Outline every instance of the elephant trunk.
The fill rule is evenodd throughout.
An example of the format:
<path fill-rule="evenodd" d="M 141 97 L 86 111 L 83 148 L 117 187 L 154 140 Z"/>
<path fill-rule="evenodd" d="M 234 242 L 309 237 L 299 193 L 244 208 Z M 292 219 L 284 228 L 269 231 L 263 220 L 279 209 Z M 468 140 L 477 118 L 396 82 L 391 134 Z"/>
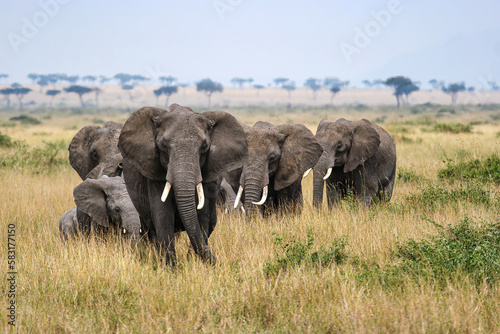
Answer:
<path fill-rule="evenodd" d="M 323 198 L 324 184 L 324 177 L 327 170 L 327 160 L 324 155 L 323 155 L 313 169 L 313 205 L 318 208 L 321 206 Z"/>
<path fill-rule="evenodd" d="M 209 249 L 206 240 L 203 236 L 201 228 L 198 220 L 196 204 L 196 187 L 200 184 L 197 180 L 196 173 L 185 167 L 183 168 L 178 168 L 176 172 L 173 173 L 173 178 L 172 182 L 178 210 L 185 229 L 196 254 L 198 254 L 203 260 L 215 263 L 216 260 Z"/>
<path fill-rule="evenodd" d="M 258 203 L 261 199 L 264 187 L 261 182 L 259 178 L 247 177 L 244 184 L 244 192 L 245 196 L 244 201 L 244 206 L 245 212 L 249 215 L 254 214 L 259 207 L 253 203 Z"/>
<path fill-rule="evenodd" d="M 132 245 L 136 245 L 140 238 L 140 231 L 141 227 L 140 218 L 138 213 L 133 206 L 129 209 L 125 210 L 121 215 L 122 226 L 125 231 L 132 242 Z"/>

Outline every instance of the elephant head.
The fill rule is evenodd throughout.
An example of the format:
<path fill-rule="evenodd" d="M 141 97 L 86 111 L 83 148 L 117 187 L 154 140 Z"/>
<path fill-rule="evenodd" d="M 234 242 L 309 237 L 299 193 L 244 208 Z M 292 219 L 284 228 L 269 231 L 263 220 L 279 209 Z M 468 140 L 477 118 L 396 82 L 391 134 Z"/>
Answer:
<path fill-rule="evenodd" d="M 256 209 L 255 205 L 261 205 L 266 203 L 269 192 L 280 192 L 298 182 L 300 188 L 300 181 L 305 171 L 313 167 L 321 155 L 322 149 L 310 130 L 300 124 L 287 124 L 276 126 L 266 122 L 257 122 L 254 127 L 244 126 L 245 134 L 247 138 L 249 150 L 249 155 L 248 159 L 240 170 L 230 172 L 228 177 L 232 186 L 238 188 L 236 203 L 237 205 L 244 191 L 244 210 L 249 214 Z"/>
<path fill-rule="evenodd" d="M 121 168 L 117 165 L 121 161 L 120 156 L 115 155 L 120 153 L 117 147 L 118 140 L 123 124 L 108 121 L 101 127 L 94 125 L 84 126 L 73 138 L 69 146 L 69 160 L 71 165 L 77 172 L 84 181 L 90 172 L 101 163 L 101 171 L 106 170 L 105 175 L 112 176 L 119 176 L 121 172 Z M 115 158 L 109 160 L 110 156 Z"/>
<path fill-rule="evenodd" d="M 197 211 L 203 208 L 205 200 L 203 184 L 219 180 L 225 172 L 240 167 L 248 154 L 247 141 L 243 131 L 237 120 L 231 115 L 222 111 L 210 111 L 196 114 L 192 109 L 173 103 L 167 110 L 150 107 L 143 107 L 132 114 L 124 125 L 118 145 L 127 166 L 131 165 L 149 180 L 165 182 L 164 189 L 161 199 L 166 205 L 173 199 L 168 197 L 172 190 L 182 223 L 188 235 L 195 252 L 205 260 L 216 261 L 209 249 L 198 220 Z M 148 198 L 149 203 L 156 202 L 157 198 Z M 173 224 L 164 220 L 161 224 Z M 127 168 L 123 171 L 127 176 Z"/>
<path fill-rule="evenodd" d="M 365 119 L 359 121 L 353 122 L 342 119 L 333 122 L 323 119 L 320 123 L 317 130 L 316 137 L 324 151 L 314 168 L 314 189 L 313 202 L 317 207 L 321 204 L 323 196 L 323 181 L 329 178 L 334 168 L 341 169 L 343 174 L 353 172 L 357 167 L 362 165 L 376 153 L 381 142 L 379 134 L 374 128 L 372 123 Z"/>
<path fill-rule="evenodd" d="M 87 179 L 74 188 L 73 194 L 77 208 L 78 222 L 89 221 L 92 226 L 99 227 L 106 229 L 112 226 L 119 227 L 124 235 L 129 236 L 134 242 L 139 239 L 141 225 L 139 216 L 128 194 L 124 180 L 120 177 L 109 177 L 105 175 L 98 179 Z"/>

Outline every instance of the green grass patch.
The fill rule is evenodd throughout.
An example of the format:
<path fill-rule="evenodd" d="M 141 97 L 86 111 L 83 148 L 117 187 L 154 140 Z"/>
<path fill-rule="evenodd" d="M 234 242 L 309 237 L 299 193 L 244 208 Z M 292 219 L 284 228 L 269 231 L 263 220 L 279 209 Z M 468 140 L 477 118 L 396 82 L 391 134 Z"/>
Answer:
<path fill-rule="evenodd" d="M 435 224 L 440 227 L 440 234 L 420 241 L 411 240 L 398 244 L 394 253 L 395 257 L 402 261 L 394 268 L 415 277 L 427 277 L 439 280 L 452 278 L 457 273 L 463 273 L 473 278 L 476 283 L 480 284 L 485 280 L 489 282 L 496 282 L 500 277 L 500 222 L 479 224 L 474 222 L 466 216 L 457 225 L 444 227 Z"/>
<path fill-rule="evenodd" d="M 462 123 L 435 123 L 432 130 L 435 132 L 439 132 L 458 133 L 471 133 L 472 129 L 472 125 L 468 124 L 467 125 Z"/>
<path fill-rule="evenodd" d="M 309 267 L 322 266 L 328 266 L 334 264 L 341 264 L 346 260 L 348 256 L 345 250 L 347 242 L 345 237 L 335 239 L 327 248 L 320 248 L 313 251 L 314 237 L 311 231 L 308 232 L 307 240 L 303 241 L 297 240 L 293 237 L 287 240 L 279 236 L 275 236 L 275 257 L 269 262 L 265 264 L 264 273 L 268 276 L 277 275 L 280 270 L 285 270 L 304 265 Z"/>
<path fill-rule="evenodd" d="M 421 208 L 427 210 L 431 209 L 432 210 L 436 209 L 440 206 L 455 205 L 461 201 L 476 205 L 487 205 L 491 204 L 491 194 L 489 190 L 484 190 L 480 184 L 471 182 L 457 187 L 447 187 L 438 183 L 432 182 L 423 187 L 419 193 L 414 194 L 407 196 L 407 203 L 414 207 Z"/>
<path fill-rule="evenodd" d="M 6 147 L 8 148 L 13 146 L 14 145 L 14 141 L 12 140 L 10 136 L 0 133 L 0 147 Z"/>
<path fill-rule="evenodd" d="M 32 172 L 36 174 L 43 173 L 49 173 L 61 166 L 69 165 L 68 160 L 61 151 L 67 147 L 66 141 L 58 141 L 54 142 L 44 142 L 43 147 L 30 148 L 26 143 L 20 142 L 15 142 L 12 148 L 6 151 L 0 153 L 0 168 L 12 168 L 18 170 L 23 170 Z"/>
<path fill-rule="evenodd" d="M 466 162 L 461 162 L 455 163 L 452 161 L 448 161 L 446 167 L 438 171 L 438 178 L 445 179 L 450 181 L 461 180 L 476 180 L 480 182 L 491 182 L 496 184 L 500 184 L 500 158 L 498 154 L 494 153 L 483 159 L 477 159 Z"/>
<path fill-rule="evenodd" d="M 423 177 L 419 175 L 415 172 L 411 170 L 407 170 L 401 167 L 399 167 L 397 171 L 397 175 L 396 176 L 397 180 L 405 183 L 414 182 L 418 182 L 424 179 L 423 178 Z"/>

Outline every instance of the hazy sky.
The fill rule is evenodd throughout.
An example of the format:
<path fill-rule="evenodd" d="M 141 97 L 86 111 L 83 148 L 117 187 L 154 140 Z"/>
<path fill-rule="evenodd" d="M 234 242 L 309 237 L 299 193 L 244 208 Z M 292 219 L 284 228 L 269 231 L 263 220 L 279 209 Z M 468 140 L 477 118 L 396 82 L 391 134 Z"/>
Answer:
<path fill-rule="evenodd" d="M 150 76 L 173 75 L 183 82 L 194 82 L 207 77 L 227 85 L 234 76 L 254 78 L 254 82 L 266 85 L 279 76 L 288 77 L 301 87 L 308 77 L 335 76 L 359 86 L 362 79 L 383 79 L 393 75 L 405 75 L 424 83 L 433 78 L 449 81 L 463 81 L 478 88 L 486 80 L 500 81 L 500 1 L 494 0 L 440 0 L 329 1 L 325 0 L 194 0 L 188 1 L 132 0 L 56 0 L 22 1 L 0 0 L 0 73 L 10 73 L 9 81 L 28 82 L 27 73 L 58 73 L 111 76 L 120 72 Z"/>

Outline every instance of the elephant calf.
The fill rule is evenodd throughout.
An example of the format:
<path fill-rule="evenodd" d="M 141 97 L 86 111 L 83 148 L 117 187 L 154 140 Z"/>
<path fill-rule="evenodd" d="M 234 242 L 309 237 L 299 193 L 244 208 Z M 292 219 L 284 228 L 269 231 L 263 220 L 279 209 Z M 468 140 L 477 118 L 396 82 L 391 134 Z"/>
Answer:
<path fill-rule="evenodd" d="M 322 204 L 324 183 L 326 184 L 327 198 L 329 207 L 346 196 L 349 190 L 353 190 L 356 195 L 365 205 L 369 206 L 374 198 L 385 199 L 389 200 L 392 195 L 396 172 L 396 147 L 393 138 L 382 128 L 365 119 L 358 121 L 350 121 L 342 118 L 334 122 L 323 119 L 318 126 L 316 137 L 324 151 L 321 157 L 313 169 L 314 173 L 313 204 L 317 207 Z"/>
<path fill-rule="evenodd" d="M 124 180 L 120 177 L 109 177 L 105 175 L 97 179 L 87 179 L 74 188 L 73 194 L 77 207 L 66 212 L 62 215 L 59 225 L 59 229 L 64 240 L 80 231 L 87 235 L 92 230 L 101 233 L 106 233 L 108 229 L 114 227 L 119 228 L 124 235 L 130 237 L 134 242 L 139 239 L 141 225 L 139 216 L 128 194 Z"/>

